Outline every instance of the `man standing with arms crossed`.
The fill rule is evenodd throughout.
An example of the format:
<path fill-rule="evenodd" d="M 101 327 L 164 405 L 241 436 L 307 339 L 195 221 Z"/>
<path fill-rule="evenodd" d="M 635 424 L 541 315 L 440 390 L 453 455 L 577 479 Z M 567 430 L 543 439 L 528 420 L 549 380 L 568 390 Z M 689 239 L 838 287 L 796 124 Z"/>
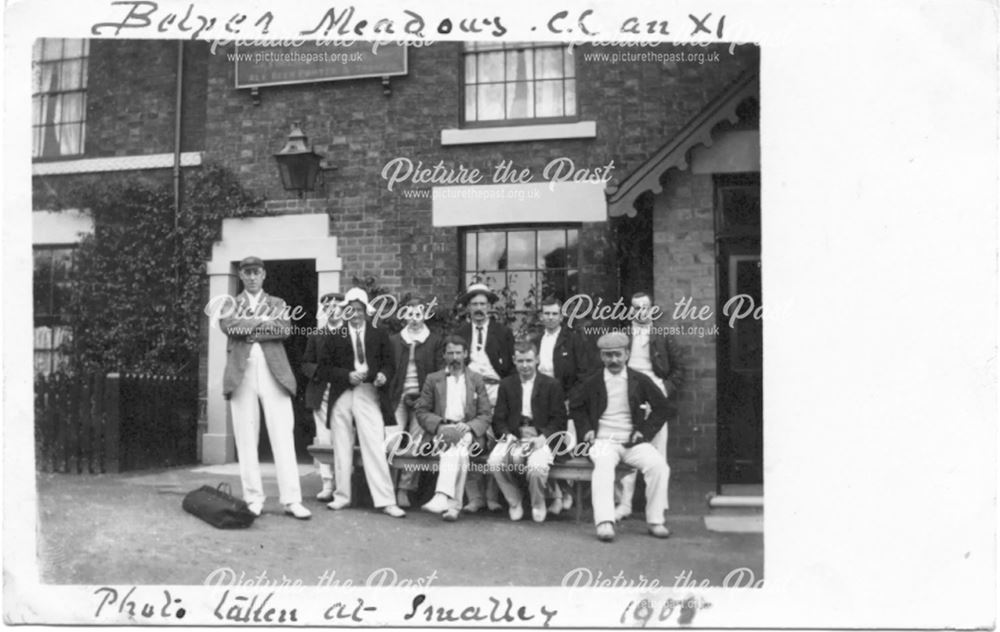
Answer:
<path fill-rule="evenodd" d="M 223 393 L 229 399 L 244 499 L 252 512 L 260 516 L 265 499 L 259 462 L 258 445 L 260 419 L 259 406 L 263 406 L 266 425 L 275 463 L 280 500 L 286 513 L 300 519 L 309 519 L 312 513 L 301 504 L 301 491 L 293 438 L 294 417 L 291 397 L 296 393 L 296 384 L 282 341 L 290 335 L 284 300 L 263 293 L 262 287 L 266 274 L 263 260 L 250 255 L 239 263 L 239 275 L 245 290 L 237 297 L 235 314 L 220 320 L 220 327 L 227 336 L 227 360 L 223 380 Z"/>

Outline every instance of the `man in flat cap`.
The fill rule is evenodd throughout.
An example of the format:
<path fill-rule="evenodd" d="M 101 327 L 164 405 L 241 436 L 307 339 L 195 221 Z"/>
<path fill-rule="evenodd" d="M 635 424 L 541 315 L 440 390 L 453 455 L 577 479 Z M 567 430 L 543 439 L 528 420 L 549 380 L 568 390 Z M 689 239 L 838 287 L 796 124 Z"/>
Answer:
<path fill-rule="evenodd" d="M 301 366 L 302 374 L 309 380 L 305 393 L 305 404 L 313 413 L 316 431 L 315 440 L 316 444 L 332 445 L 332 438 L 330 428 L 333 405 L 330 401 L 331 383 L 320 378 L 317 370 L 320 356 L 329 362 L 333 356 L 332 346 L 334 337 L 343 325 L 342 315 L 344 294 L 336 292 L 329 292 L 320 297 L 317 315 L 317 326 L 316 333 L 308 336 Z M 322 482 L 322 489 L 317 495 L 317 499 L 326 503 L 333 499 L 333 474 L 331 465 L 314 460 Z M 348 387 L 345 380 L 334 388 L 339 391 Z"/>
<path fill-rule="evenodd" d="M 469 319 L 458 327 L 455 334 L 465 339 L 469 350 L 469 368 L 482 376 L 490 399 L 491 409 L 495 405 L 500 381 L 515 371 L 512 363 L 514 336 L 506 326 L 490 320 L 489 315 L 492 306 L 499 298 L 484 283 L 472 283 L 458 301 L 468 307 Z M 469 501 L 464 510 L 471 513 L 481 510 L 485 504 L 490 511 L 498 511 L 503 507 L 499 502 L 499 492 L 495 479 L 477 471 L 469 472 L 466 482 L 466 493 Z"/>
<path fill-rule="evenodd" d="M 333 337 L 333 341 L 318 357 L 316 373 L 320 379 L 331 383 L 329 398 L 333 403 L 331 426 L 334 453 L 335 483 L 333 498 L 326 506 L 332 510 L 341 510 L 351 505 L 351 476 L 353 468 L 355 435 L 358 439 L 365 476 L 375 508 L 392 517 L 401 518 L 406 515 L 396 502 L 385 450 L 385 421 L 382 408 L 381 391 L 393 377 L 392 355 L 387 334 L 367 321 L 373 311 L 364 288 L 353 287 L 344 296 L 346 325 Z"/>
<path fill-rule="evenodd" d="M 292 398 L 296 391 L 296 382 L 287 358 L 283 342 L 290 334 L 290 325 L 284 300 L 266 294 L 262 288 L 266 273 L 261 258 L 250 256 L 239 263 L 239 275 L 245 290 L 237 297 L 234 313 L 218 322 L 222 330 L 228 337 L 227 358 L 223 381 L 223 391 L 230 404 L 244 499 L 253 513 L 261 515 L 265 498 L 258 458 L 259 406 L 263 407 L 266 425 L 275 463 L 280 500 L 286 514 L 306 520 L 312 515 L 301 503 L 301 492 L 293 435 L 294 420 Z"/>
<path fill-rule="evenodd" d="M 666 422 L 667 413 L 667 399 L 649 377 L 627 367 L 629 356 L 629 337 L 621 332 L 604 334 L 597 342 L 604 370 L 587 378 L 571 397 L 571 413 L 585 442 L 591 443 L 589 455 L 594 464 L 592 479 L 592 503 L 598 538 L 603 541 L 613 541 L 615 516 L 614 497 L 615 469 L 622 461 L 643 473 L 646 485 L 646 518 L 649 534 L 664 539 L 671 533 L 663 523 L 670 469 L 662 456 L 649 442 Z"/>
<path fill-rule="evenodd" d="M 678 391 L 683 383 L 683 369 L 676 345 L 664 328 L 655 327 L 651 318 L 653 306 L 649 293 L 640 291 L 631 296 L 631 305 L 634 313 L 629 332 L 630 341 L 628 367 L 649 377 L 668 400 L 668 421 L 676 420 Z M 623 477 L 620 482 L 621 490 L 619 503 L 616 507 L 616 520 L 624 519 L 632 513 L 632 501 L 635 489 L 636 474 L 632 473 Z M 668 424 L 664 423 L 660 431 L 649 441 L 667 462 Z"/>

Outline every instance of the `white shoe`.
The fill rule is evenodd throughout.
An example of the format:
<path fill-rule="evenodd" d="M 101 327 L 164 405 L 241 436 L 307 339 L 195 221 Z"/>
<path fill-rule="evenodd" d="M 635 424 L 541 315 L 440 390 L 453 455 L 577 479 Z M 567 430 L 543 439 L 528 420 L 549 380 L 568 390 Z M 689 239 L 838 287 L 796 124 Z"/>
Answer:
<path fill-rule="evenodd" d="M 548 512 L 554 515 L 560 514 L 563 509 L 563 501 L 559 498 L 553 499 L 548 508 Z"/>
<path fill-rule="evenodd" d="M 567 511 L 571 509 L 573 505 L 573 494 L 568 492 L 564 492 L 561 501 L 562 505 L 562 509 Z"/>
<path fill-rule="evenodd" d="M 532 519 L 536 522 L 540 523 L 545 521 L 546 515 L 546 509 L 543 505 L 541 508 L 532 508 Z"/>
<path fill-rule="evenodd" d="M 351 502 L 341 498 L 336 498 L 330 502 L 326 505 L 328 509 L 335 510 L 340 510 L 345 508 L 349 506 Z"/>
<path fill-rule="evenodd" d="M 407 513 L 396 505 L 390 505 L 383 508 L 382 511 L 385 514 L 391 517 L 398 518 L 404 518 Z"/>
<path fill-rule="evenodd" d="M 263 502 L 259 501 L 256 501 L 248 503 L 248 510 L 256 516 L 260 517 L 263 511 Z"/>
<path fill-rule="evenodd" d="M 523 517 L 523 509 L 520 503 L 512 505 L 509 509 L 509 516 L 511 521 L 520 521 Z"/>
<path fill-rule="evenodd" d="M 632 508 L 620 505 L 615 508 L 615 513 L 614 515 L 616 523 L 624 520 L 630 516 L 632 512 Z"/>
<path fill-rule="evenodd" d="M 324 484 L 322 490 L 316 496 L 317 501 L 326 502 L 332 501 L 334 495 L 332 485 Z"/>
<path fill-rule="evenodd" d="M 308 520 L 313 514 L 300 503 L 296 502 L 297 503 L 290 503 L 285 505 L 284 508 L 285 513 L 301 520 Z"/>
<path fill-rule="evenodd" d="M 449 499 L 445 494 L 438 492 L 433 496 L 431 500 L 426 503 L 422 506 L 422 510 L 432 513 L 441 514 L 449 510 L 450 506 Z"/>

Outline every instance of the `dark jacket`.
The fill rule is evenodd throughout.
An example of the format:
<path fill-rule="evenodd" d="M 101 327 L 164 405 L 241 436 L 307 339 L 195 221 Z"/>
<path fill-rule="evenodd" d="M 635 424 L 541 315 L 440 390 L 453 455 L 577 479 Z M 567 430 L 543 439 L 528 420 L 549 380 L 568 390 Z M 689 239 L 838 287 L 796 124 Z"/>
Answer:
<path fill-rule="evenodd" d="M 514 372 L 513 359 L 514 338 L 510 329 L 495 321 L 490 321 L 485 336 L 484 349 L 493 368 L 501 379 Z M 468 342 L 470 356 L 475 345 L 473 325 L 469 320 L 460 325 L 454 333 Z"/>
<path fill-rule="evenodd" d="M 560 381 L 563 392 L 568 396 L 575 387 L 591 374 L 603 367 L 595 349 L 577 332 L 563 325 L 556 339 L 553 351 L 553 367 L 554 377 Z M 542 337 L 544 333 L 544 329 L 535 342 L 540 349 Z"/>
<path fill-rule="evenodd" d="M 331 383 L 330 400 L 331 406 L 344 391 L 350 388 L 349 374 L 354 371 L 354 341 L 346 324 L 331 336 L 331 341 L 318 348 L 316 375 L 319 380 Z M 384 390 L 394 377 L 394 369 L 388 336 L 385 331 L 377 328 L 367 323 L 363 343 L 369 371 L 364 382 L 373 382 L 380 371 L 385 375 L 387 382 L 380 390 Z"/>
<path fill-rule="evenodd" d="M 566 429 L 565 397 L 558 380 L 536 372 L 531 398 L 532 424 L 539 434 L 549 437 Z M 520 375 L 516 373 L 503 379 L 500 383 L 492 423 L 495 436 L 499 438 L 506 434 L 511 434 L 518 438 L 522 420 L 522 385 Z"/>
<path fill-rule="evenodd" d="M 249 317 L 249 300 L 245 292 L 236 297 L 234 315 L 220 319 L 219 326 L 227 336 L 227 359 L 223 377 L 223 393 L 227 400 L 242 382 L 253 341 L 259 343 L 267 364 L 273 375 L 291 397 L 296 394 L 296 382 L 287 357 L 283 341 L 290 335 L 290 323 L 288 318 L 278 318 L 284 315 L 285 303 L 282 299 L 262 293 L 258 306 L 258 314 L 273 317 L 269 319 Z"/>
<path fill-rule="evenodd" d="M 469 425 L 478 447 L 478 452 L 482 454 L 487 445 L 487 431 L 490 425 L 490 401 L 481 375 L 467 368 L 464 373 L 466 389 L 464 416 L 462 420 L 445 420 L 445 414 L 447 403 L 447 371 L 443 370 L 432 373 L 428 376 L 421 389 L 421 395 L 415 406 L 416 420 L 425 431 L 424 443 L 431 443 L 435 435 L 450 421 L 461 421 Z"/>
<path fill-rule="evenodd" d="M 631 369 L 626 369 L 629 406 L 632 418 L 633 429 L 642 433 L 642 441 L 649 442 L 667 421 L 669 414 L 668 400 L 649 377 Z M 578 439 L 582 442 L 588 431 L 597 432 L 599 420 L 607 407 L 607 394 L 603 370 L 588 377 L 575 392 L 570 402 L 570 413 L 576 425 Z"/>
<path fill-rule="evenodd" d="M 334 337 L 340 329 L 329 329 L 325 328 L 318 333 L 308 336 L 300 367 L 302 375 L 308 380 L 304 397 L 306 407 L 313 410 L 320 408 L 325 390 L 330 383 L 320 378 L 317 371 L 319 364 L 319 358 L 323 357 L 329 363 L 334 356 L 333 343 Z M 350 387 L 345 375 L 343 381 L 335 388 L 339 393 Z M 328 409 L 332 411 L 332 402 Z"/>
<path fill-rule="evenodd" d="M 386 404 L 393 412 L 398 407 L 402 397 L 410 355 L 410 345 L 403 340 L 401 333 L 395 333 L 390 338 L 390 346 L 392 353 L 394 369 L 394 376 L 386 391 Z M 418 383 L 418 392 L 426 381 L 427 375 L 444 368 L 445 364 L 444 357 L 443 339 L 438 335 L 432 332 L 423 343 L 416 343 L 414 349 Z"/>
<path fill-rule="evenodd" d="M 676 397 L 676 393 L 682 385 L 684 380 L 682 364 L 678 350 L 667 333 L 656 333 L 656 325 L 654 324 L 650 334 L 650 357 L 654 374 L 662 380 L 669 400 L 674 401 Z M 632 337 L 631 330 L 629 330 L 629 340 L 631 345 Z"/>

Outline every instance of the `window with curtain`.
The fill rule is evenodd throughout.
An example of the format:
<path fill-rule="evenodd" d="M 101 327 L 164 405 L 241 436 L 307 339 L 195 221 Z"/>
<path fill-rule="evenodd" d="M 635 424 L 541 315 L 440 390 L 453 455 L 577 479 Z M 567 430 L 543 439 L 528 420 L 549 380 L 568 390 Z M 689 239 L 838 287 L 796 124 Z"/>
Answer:
<path fill-rule="evenodd" d="M 73 274 L 73 247 L 53 246 L 35 246 L 33 254 L 34 361 L 36 373 L 49 374 L 65 367 L 69 359 L 68 353 L 72 335 L 67 313 Z"/>
<path fill-rule="evenodd" d="M 35 41 L 33 49 L 33 88 L 32 92 L 33 132 L 33 158 L 43 158 L 83 154 L 85 135 L 86 93 L 88 66 L 89 40 L 78 39 L 40 38 Z"/>
<path fill-rule="evenodd" d="M 543 228 L 466 229 L 463 236 L 464 255 L 463 278 L 466 287 L 473 282 L 484 282 L 496 292 L 506 287 L 516 294 L 515 308 L 522 311 L 526 297 L 533 296 L 535 305 L 544 297 L 552 295 L 564 301 L 579 291 L 579 228 L 570 226 L 547 226 Z"/>
<path fill-rule="evenodd" d="M 569 53 L 566 45 L 553 44 L 469 42 L 465 44 L 464 61 L 464 119 L 466 123 L 487 122 L 507 122 L 520 123 L 543 119 L 571 118 L 577 116 L 576 87 L 574 57 Z"/>

